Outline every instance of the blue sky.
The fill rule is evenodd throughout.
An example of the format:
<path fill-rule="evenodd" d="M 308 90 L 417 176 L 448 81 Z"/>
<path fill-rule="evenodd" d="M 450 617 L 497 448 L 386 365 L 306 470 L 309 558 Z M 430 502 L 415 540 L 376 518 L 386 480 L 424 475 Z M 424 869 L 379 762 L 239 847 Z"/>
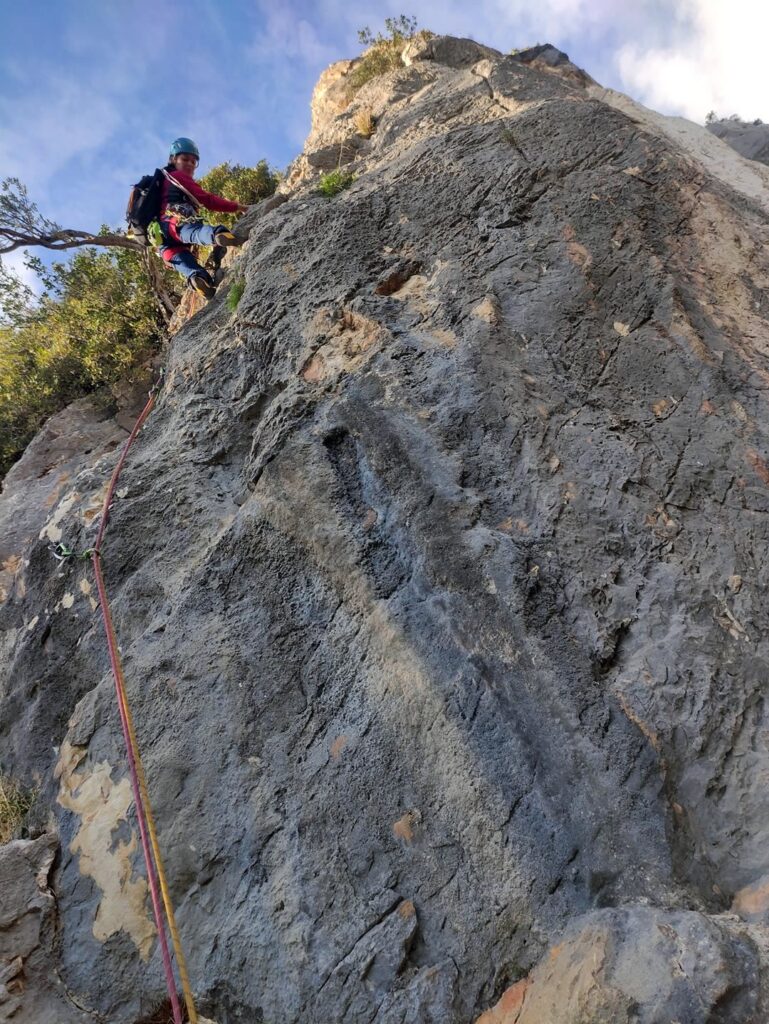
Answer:
<path fill-rule="evenodd" d="M 478 0 L 474 1 L 397 0 L 393 3 L 285 0 L 28 0 L 4 6 L 0 58 L 0 178 L 15 174 L 25 182 L 43 213 L 64 226 L 91 229 L 103 223 L 120 224 L 130 183 L 163 161 L 170 141 L 179 134 L 193 137 L 202 151 L 202 171 L 223 160 L 251 165 L 263 157 L 281 170 L 299 152 L 309 128 L 309 99 L 318 74 L 329 62 L 358 54 L 357 30 L 365 24 L 377 31 L 387 15 L 413 14 L 431 30 L 469 36 L 503 51 L 549 40 L 603 84 L 617 88 L 666 113 L 679 113 L 702 121 L 708 109 L 769 120 L 769 78 L 761 48 L 769 33 L 769 5 L 748 0 L 555 0 Z"/>

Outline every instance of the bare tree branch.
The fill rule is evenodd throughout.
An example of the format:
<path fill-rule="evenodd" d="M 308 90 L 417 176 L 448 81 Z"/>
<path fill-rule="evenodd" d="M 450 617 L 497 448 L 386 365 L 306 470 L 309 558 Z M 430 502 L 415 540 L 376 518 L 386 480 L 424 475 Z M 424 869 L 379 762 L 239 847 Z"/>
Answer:
<path fill-rule="evenodd" d="M 140 251 L 145 247 L 139 242 L 119 233 L 96 234 L 75 229 L 64 229 L 41 214 L 29 196 L 26 187 L 18 178 L 10 177 L 0 182 L 0 255 L 9 253 L 22 247 L 39 246 L 58 251 L 89 245 L 126 248 Z"/>
<path fill-rule="evenodd" d="M 9 253 L 19 248 L 31 246 L 39 246 L 58 251 L 90 245 L 125 248 L 140 251 L 146 248 L 141 243 L 122 234 L 111 234 L 98 235 L 73 229 L 61 229 L 49 234 L 24 233 L 0 224 L 0 255 Z"/>
<path fill-rule="evenodd" d="M 162 272 L 153 259 L 151 250 L 138 241 L 123 234 L 109 232 L 98 234 L 75 229 L 65 229 L 42 215 L 28 194 L 26 187 L 18 178 L 10 177 L 0 182 L 0 257 L 17 249 L 36 246 L 55 251 L 61 251 L 86 246 L 117 247 L 141 252 L 150 286 L 164 323 L 168 325 L 177 303 L 165 286 Z"/>
<path fill-rule="evenodd" d="M 162 271 L 155 261 L 150 250 L 145 248 L 143 255 L 145 268 L 155 300 L 162 318 L 167 328 L 179 302 L 166 290 Z"/>

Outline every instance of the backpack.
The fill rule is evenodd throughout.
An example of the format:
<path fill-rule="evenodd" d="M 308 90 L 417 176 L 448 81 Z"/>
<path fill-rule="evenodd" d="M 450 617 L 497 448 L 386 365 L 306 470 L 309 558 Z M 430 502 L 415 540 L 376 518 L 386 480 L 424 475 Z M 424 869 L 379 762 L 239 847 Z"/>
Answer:
<path fill-rule="evenodd" d="M 156 234 L 151 227 L 153 221 L 157 222 L 160 210 L 161 190 L 164 175 L 162 169 L 156 169 L 152 175 L 145 175 L 133 187 L 130 194 L 126 211 L 126 219 L 128 223 L 128 229 L 127 234 L 147 247 L 158 244 L 153 238 Z"/>

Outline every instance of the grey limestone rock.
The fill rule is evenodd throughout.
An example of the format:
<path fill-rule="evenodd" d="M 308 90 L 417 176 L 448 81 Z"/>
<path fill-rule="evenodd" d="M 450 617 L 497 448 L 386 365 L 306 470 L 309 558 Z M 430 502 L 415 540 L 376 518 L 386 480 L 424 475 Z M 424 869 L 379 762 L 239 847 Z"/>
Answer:
<path fill-rule="evenodd" d="M 709 131 L 726 142 L 744 157 L 769 165 L 769 125 L 725 119 L 706 125 Z"/>
<path fill-rule="evenodd" d="M 204 1012 L 221 1023 L 469 1024 L 530 972 L 569 927 L 608 937 L 607 981 L 623 1014 L 635 999 L 639 1021 L 669 1020 L 653 1007 L 713 1006 L 710 1021 L 766 1021 L 761 955 L 721 923 L 734 898 L 769 873 L 767 751 L 769 464 L 769 224 L 764 208 L 710 173 L 675 141 L 592 96 L 564 66 L 487 54 L 469 67 L 422 60 L 366 86 L 382 105 L 369 149 L 350 164 L 357 180 L 331 201 L 313 192 L 318 171 L 302 163 L 282 204 L 247 220 L 250 239 L 226 274 L 242 276 L 246 288 L 234 313 L 221 293 L 173 336 L 161 396 L 127 463 L 104 547 L 104 567 L 189 969 Z M 133 1024 L 163 993 L 109 668 L 87 565 L 57 562 L 36 534 L 0 608 L 6 655 L 0 667 L 0 747 L 4 769 L 39 783 L 60 834 L 61 860 L 53 877 L 61 939 L 54 965 L 71 993 L 115 1024 Z M 46 513 L 74 548 L 93 538 L 92 509 L 116 460 L 114 451 L 87 463 Z M 316 125 L 310 151 L 349 136 L 355 105 Z M 661 1004 L 643 979 L 664 962 Z M 669 957 L 681 941 L 685 981 Z"/>
<path fill-rule="evenodd" d="M 33 840 L 17 840 L 0 847 L 0 1021 L 29 1021 L 38 1024 L 83 1024 L 94 1019 L 69 994 L 57 973 L 58 943 L 55 900 L 49 885 L 49 877 L 58 843 L 55 836 L 47 834 Z"/>
<path fill-rule="evenodd" d="M 403 61 L 407 66 L 418 60 L 431 60 L 455 69 L 470 67 L 487 58 L 497 58 L 502 55 L 498 51 L 469 39 L 446 36 L 433 36 L 426 38 L 418 35 L 404 48 Z"/>
<path fill-rule="evenodd" d="M 506 1014 L 503 1006 L 481 1017 L 477 1024 L 541 1024 L 546 1021 L 561 1024 L 683 1024 L 739 1024 L 757 1019 L 759 975 L 758 952 L 748 936 L 733 934 L 724 924 L 698 913 L 637 907 L 596 911 L 576 920 L 520 989 L 519 1005 Z"/>

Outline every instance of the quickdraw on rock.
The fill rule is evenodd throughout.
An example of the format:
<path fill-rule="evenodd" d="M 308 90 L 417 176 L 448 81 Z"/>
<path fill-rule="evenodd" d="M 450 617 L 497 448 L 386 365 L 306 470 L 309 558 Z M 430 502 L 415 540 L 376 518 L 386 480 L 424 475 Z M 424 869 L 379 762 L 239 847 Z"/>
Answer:
<path fill-rule="evenodd" d="M 70 559 L 85 560 L 91 557 L 94 551 L 94 548 L 86 548 L 81 552 L 77 552 L 69 547 L 65 544 L 60 542 L 53 546 L 52 551 L 54 557 L 59 561 L 63 562 Z"/>

